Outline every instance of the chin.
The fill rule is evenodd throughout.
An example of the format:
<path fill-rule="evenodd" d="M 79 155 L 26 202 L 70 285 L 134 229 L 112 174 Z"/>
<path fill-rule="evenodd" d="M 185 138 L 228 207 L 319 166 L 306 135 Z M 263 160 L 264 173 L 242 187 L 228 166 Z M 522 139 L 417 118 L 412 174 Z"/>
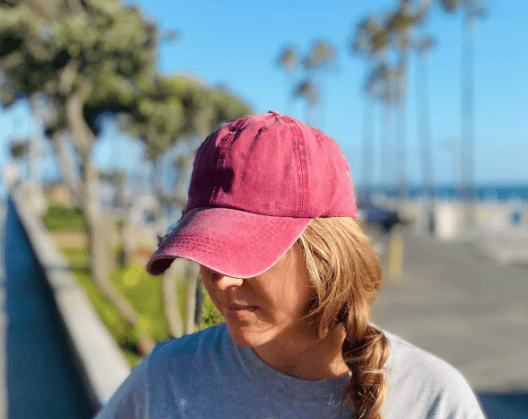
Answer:
<path fill-rule="evenodd" d="M 239 326 L 227 321 L 227 325 L 229 333 L 233 341 L 239 345 L 243 347 L 252 348 L 259 346 L 266 342 L 266 338 L 265 334 L 261 332 L 251 331 L 244 327 Z"/>

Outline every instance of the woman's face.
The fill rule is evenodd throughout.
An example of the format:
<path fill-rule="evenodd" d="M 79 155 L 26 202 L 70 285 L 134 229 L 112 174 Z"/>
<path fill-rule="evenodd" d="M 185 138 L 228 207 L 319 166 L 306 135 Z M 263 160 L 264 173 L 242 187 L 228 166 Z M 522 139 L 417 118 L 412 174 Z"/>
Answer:
<path fill-rule="evenodd" d="M 232 339 L 240 345 L 253 348 L 260 356 L 259 349 L 274 348 L 282 348 L 286 350 L 288 346 L 301 344 L 305 341 L 314 340 L 315 334 L 302 317 L 306 315 L 313 291 L 303 266 L 302 255 L 297 246 L 293 246 L 276 264 L 263 273 L 254 277 L 245 279 L 228 277 L 201 266 L 202 282 L 215 305 L 225 318 Z"/>

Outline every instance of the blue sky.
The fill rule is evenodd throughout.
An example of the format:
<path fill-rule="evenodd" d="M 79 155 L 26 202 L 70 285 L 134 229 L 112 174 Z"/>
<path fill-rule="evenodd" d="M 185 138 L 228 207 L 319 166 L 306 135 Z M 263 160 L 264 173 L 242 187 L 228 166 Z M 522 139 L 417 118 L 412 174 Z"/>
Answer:
<path fill-rule="evenodd" d="M 329 0 L 325 1 L 265 2 L 196 0 L 184 2 L 170 2 L 159 0 L 132 1 L 141 7 L 149 18 L 156 20 L 163 28 L 179 31 L 180 39 L 176 42 L 162 44 L 159 55 L 159 68 L 167 74 L 185 73 L 200 79 L 208 85 L 224 85 L 248 103 L 257 114 L 273 110 L 286 112 L 285 76 L 274 64 L 280 50 L 285 44 L 293 44 L 303 53 L 307 53 L 314 39 L 324 39 L 333 43 L 338 51 L 338 71 L 328 76 L 324 98 L 324 119 L 315 125 L 335 138 L 347 156 L 355 179 L 361 181 L 361 147 L 363 100 L 361 90 L 365 68 L 363 58 L 349 54 L 348 42 L 357 22 L 368 14 L 380 15 L 396 6 L 396 0 L 346 1 Z M 528 183 L 528 83 L 525 76 L 528 59 L 528 38 L 526 31 L 528 4 L 522 0 L 496 1 L 487 0 L 488 16 L 477 23 L 475 37 L 475 144 L 476 152 L 475 175 L 478 183 Z M 436 182 L 451 183 L 458 175 L 453 165 L 457 157 L 447 144 L 458 144 L 461 136 L 461 120 L 460 77 L 463 21 L 461 12 L 452 16 L 443 14 L 435 6 L 427 25 L 427 32 L 436 38 L 437 44 L 430 54 L 429 67 L 431 126 L 435 157 L 434 162 Z M 110 128 L 94 154 L 103 167 L 113 164 L 127 166 L 142 153 L 114 130 Z M 416 61 L 413 55 L 409 63 L 410 69 L 407 163 L 407 176 L 412 184 L 420 183 L 414 76 Z M 34 129 L 27 109 L 20 106 L 11 110 L 0 110 L 0 165 L 8 164 L 6 142 L 15 134 L 27 133 Z M 375 181 L 380 179 L 379 127 L 375 126 L 376 146 Z M 298 101 L 293 109 L 293 116 L 304 120 L 304 105 Z M 111 161 L 117 150 L 127 149 L 127 154 L 120 154 L 117 163 Z"/>

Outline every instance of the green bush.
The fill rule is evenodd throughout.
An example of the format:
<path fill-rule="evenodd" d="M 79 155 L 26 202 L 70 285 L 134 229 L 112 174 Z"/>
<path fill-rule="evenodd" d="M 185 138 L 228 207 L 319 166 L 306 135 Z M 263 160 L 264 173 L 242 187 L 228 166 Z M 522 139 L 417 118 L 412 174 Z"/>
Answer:
<path fill-rule="evenodd" d="M 138 349 L 139 326 L 144 328 L 157 342 L 171 338 L 169 326 L 163 309 L 163 297 L 162 276 L 150 276 L 142 266 L 129 266 L 115 270 L 111 277 L 112 281 L 139 314 L 141 319 L 137 328 L 130 325 L 118 312 L 112 304 L 97 288 L 90 274 L 89 263 L 90 259 L 86 248 L 69 247 L 60 249 L 69 262 L 70 268 L 79 282 L 85 289 L 90 300 L 100 317 L 123 351 L 129 362 L 133 367 L 141 358 Z M 196 329 L 201 329 L 222 322 L 223 318 L 214 306 L 208 295 L 204 291 L 204 303 L 201 322 Z M 181 316 L 185 319 L 187 283 L 184 279 L 178 281 L 176 290 Z"/>
<path fill-rule="evenodd" d="M 198 328 L 202 329 L 224 322 L 225 320 L 218 310 L 217 310 L 206 291 L 204 289 L 204 300 L 202 314 L 201 323 Z"/>
<path fill-rule="evenodd" d="M 140 315 L 140 327 L 144 327 L 146 331 L 150 334 L 155 341 L 161 341 L 171 337 L 169 326 L 165 316 L 163 304 L 163 289 L 161 276 L 151 276 L 141 266 L 129 266 L 114 271 L 112 275 L 112 281 Z M 139 335 L 139 330 L 134 330 L 134 337 L 136 341 Z"/>
<path fill-rule="evenodd" d="M 47 212 L 43 215 L 42 219 L 47 230 L 52 231 L 81 231 L 86 229 L 86 222 L 85 218 L 81 212 L 73 208 L 69 208 L 61 205 L 50 205 Z"/>

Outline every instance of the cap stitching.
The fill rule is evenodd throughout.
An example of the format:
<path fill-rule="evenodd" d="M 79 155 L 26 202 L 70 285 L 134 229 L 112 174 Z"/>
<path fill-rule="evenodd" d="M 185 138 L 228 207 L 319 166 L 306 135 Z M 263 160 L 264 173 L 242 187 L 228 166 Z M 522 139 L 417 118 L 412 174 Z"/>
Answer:
<path fill-rule="evenodd" d="M 260 250 L 265 244 L 265 239 L 267 239 L 276 231 L 282 226 L 278 224 L 270 225 L 268 224 L 263 234 L 257 237 L 253 237 L 245 246 L 248 247 L 258 240 L 262 241 L 258 247 L 254 247 L 253 250 L 256 251 Z M 232 245 L 220 240 L 211 241 L 206 237 L 204 237 L 199 240 L 204 241 L 208 241 L 209 243 L 213 243 L 217 244 L 219 243 L 228 246 Z M 187 238 L 192 238 L 195 236 L 188 234 L 181 234 L 179 237 L 184 240 L 190 240 Z"/>
<path fill-rule="evenodd" d="M 228 244 L 219 240 L 210 240 L 209 238 L 205 238 L 195 239 L 191 236 L 187 237 L 181 236 L 180 235 L 179 244 L 191 244 L 195 247 L 210 254 L 214 254 L 217 255 L 217 253 L 211 251 L 217 249 L 217 245 L 220 243 L 226 245 Z M 259 252 L 265 244 L 264 240 L 259 246 L 252 249 L 256 254 L 256 256 L 260 256 L 263 252 Z M 268 238 L 275 229 L 273 229 L 268 231 L 266 235 L 262 236 L 262 238 Z M 169 254 L 161 254 L 156 257 L 162 258 L 166 258 L 172 256 Z M 233 247 L 230 244 L 229 247 Z"/>
<path fill-rule="evenodd" d="M 293 143 L 294 153 L 296 153 L 298 157 L 299 165 L 299 170 L 301 179 L 300 180 L 300 193 L 297 199 L 300 210 L 299 214 L 301 217 L 304 213 L 304 173 L 300 150 L 299 151 L 300 137 L 301 137 L 299 128 L 297 126 L 293 121 L 288 121 L 290 126 L 292 127 L 293 133 L 293 137 L 295 141 Z"/>
<path fill-rule="evenodd" d="M 252 247 L 252 252 L 257 252 L 257 256 L 263 254 L 262 249 L 266 246 L 268 238 L 282 227 L 279 223 L 274 225 L 268 225 L 264 234 L 254 238 L 246 244 L 246 248 L 258 240 L 261 241 L 257 247 Z M 179 236 L 179 242 L 183 244 L 183 242 L 196 244 L 198 247 L 207 248 L 204 244 L 204 242 L 210 245 L 211 248 L 219 243 L 228 246 L 232 246 L 232 245 L 220 240 L 215 239 L 214 242 L 205 237 L 201 238 L 198 240 L 193 240 L 194 236 L 187 234 L 183 234 Z"/>

